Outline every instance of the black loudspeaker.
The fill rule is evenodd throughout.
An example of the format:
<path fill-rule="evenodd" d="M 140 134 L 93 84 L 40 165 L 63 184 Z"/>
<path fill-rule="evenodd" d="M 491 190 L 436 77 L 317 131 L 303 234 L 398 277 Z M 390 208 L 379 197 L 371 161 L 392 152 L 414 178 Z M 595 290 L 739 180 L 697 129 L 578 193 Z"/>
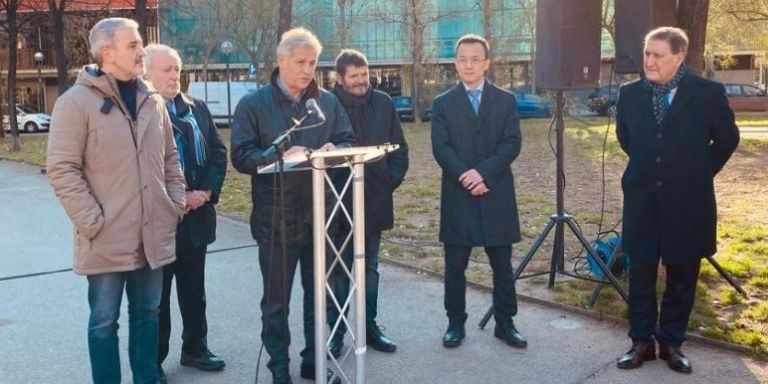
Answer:
<path fill-rule="evenodd" d="M 535 76 L 538 88 L 563 90 L 599 87 L 601 57 L 601 20 L 602 0 L 537 0 Z"/>
<path fill-rule="evenodd" d="M 615 47 L 616 57 L 613 71 L 620 74 L 641 72 L 643 67 L 644 36 L 653 29 L 662 26 L 676 26 L 676 0 L 615 0 Z"/>

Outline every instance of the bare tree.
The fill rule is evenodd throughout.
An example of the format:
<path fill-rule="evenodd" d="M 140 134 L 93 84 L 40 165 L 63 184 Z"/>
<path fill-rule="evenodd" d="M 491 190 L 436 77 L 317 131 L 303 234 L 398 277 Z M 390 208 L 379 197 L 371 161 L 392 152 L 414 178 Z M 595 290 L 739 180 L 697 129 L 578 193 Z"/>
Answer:
<path fill-rule="evenodd" d="M 146 0 L 135 0 L 134 9 L 134 15 L 135 19 L 139 25 L 139 32 L 142 38 L 142 41 L 146 43 L 148 42 L 148 23 L 149 13 L 147 8 L 147 4 Z"/>
<path fill-rule="evenodd" d="M 424 63 L 426 54 L 425 45 L 425 34 L 429 27 L 441 20 L 451 16 L 451 12 L 442 12 L 435 7 L 435 2 L 431 0 L 395 0 L 388 2 L 393 7 L 398 10 L 393 13 L 390 9 L 380 8 L 375 12 L 375 18 L 381 22 L 399 24 L 410 55 L 411 63 L 412 98 L 414 107 L 414 115 L 418 119 L 421 111 L 420 88 L 422 84 Z"/>
<path fill-rule="evenodd" d="M 292 20 L 293 0 L 280 0 L 280 5 L 279 12 L 277 36 L 280 37 L 285 32 L 291 28 Z"/>
<path fill-rule="evenodd" d="M 371 0 L 336 0 L 336 30 L 338 34 L 339 42 L 342 49 L 348 45 L 350 32 L 352 30 L 363 20 L 361 16 L 363 10 L 371 4 Z"/>
<path fill-rule="evenodd" d="M 67 0 L 48 0 L 49 16 L 53 31 L 54 49 L 56 59 L 57 75 L 58 91 L 59 95 L 63 94 L 69 86 L 69 78 L 68 74 L 69 64 L 69 59 L 66 51 L 65 40 L 65 36 L 64 15 L 66 11 L 67 4 Z"/>
<path fill-rule="evenodd" d="M 11 147 L 11 151 L 21 151 L 21 143 L 19 135 L 17 117 L 15 112 L 16 106 L 16 78 L 18 50 L 18 35 L 25 25 L 34 20 L 37 15 L 32 12 L 19 13 L 18 11 L 27 8 L 31 8 L 28 0 L 0 0 L 0 28 L 5 30 L 8 37 L 8 65 L 7 88 L 8 112 L 12 140 Z"/>
<path fill-rule="evenodd" d="M 678 0 L 677 20 L 679 27 L 687 31 L 689 38 L 689 47 L 686 62 L 691 72 L 699 75 L 703 73 L 705 68 L 704 56 L 709 6 L 710 0 Z"/>

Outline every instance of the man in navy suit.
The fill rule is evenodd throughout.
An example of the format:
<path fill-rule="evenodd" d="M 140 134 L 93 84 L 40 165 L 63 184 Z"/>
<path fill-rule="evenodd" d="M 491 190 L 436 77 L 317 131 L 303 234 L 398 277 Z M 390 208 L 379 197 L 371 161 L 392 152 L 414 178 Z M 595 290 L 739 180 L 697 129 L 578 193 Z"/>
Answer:
<path fill-rule="evenodd" d="M 484 76 L 490 65 L 490 47 L 485 39 L 476 35 L 465 35 L 456 42 L 455 65 L 461 83 L 436 98 L 433 103 L 432 132 L 433 155 L 442 169 L 440 241 L 444 243 L 445 255 L 445 304 L 449 325 L 442 341 L 445 347 L 458 347 L 465 335 L 464 324 L 467 318 L 465 297 L 466 285 L 465 273 L 472 247 L 484 246 L 493 271 L 493 298 L 496 337 L 515 347 L 525 347 L 528 343 L 516 329 L 512 320 L 517 311 L 516 296 L 511 262 L 512 244 L 521 240 L 511 163 L 518 156 L 521 146 L 521 136 L 514 95 L 491 84 Z"/>
<path fill-rule="evenodd" d="M 670 368 L 678 372 L 691 373 L 691 365 L 680 349 L 684 339 L 694 301 L 701 259 L 716 252 L 716 207 L 713 178 L 723 167 L 738 145 L 739 133 L 722 85 L 690 74 L 684 63 L 689 42 L 685 32 L 677 28 L 661 27 L 646 35 L 644 53 L 644 77 L 622 86 L 617 106 L 617 138 L 630 159 L 622 179 L 624 196 L 623 225 L 623 249 L 630 257 L 629 315 L 632 349 L 617 360 L 620 369 L 638 368 L 644 361 L 656 359 L 656 341 L 659 345 L 659 357 L 667 361 Z M 659 260 L 666 266 L 666 286 L 659 314 L 656 292 L 656 283 Z"/>

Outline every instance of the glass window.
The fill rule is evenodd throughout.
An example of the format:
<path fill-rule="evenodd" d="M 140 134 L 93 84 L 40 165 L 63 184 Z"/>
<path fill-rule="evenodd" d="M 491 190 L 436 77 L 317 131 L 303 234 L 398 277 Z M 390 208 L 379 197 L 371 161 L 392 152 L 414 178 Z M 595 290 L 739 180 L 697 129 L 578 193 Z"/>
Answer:
<path fill-rule="evenodd" d="M 764 93 L 758 88 L 753 86 L 742 86 L 744 96 L 760 96 Z"/>
<path fill-rule="evenodd" d="M 742 94 L 741 90 L 741 86 L 737 85 L 725 85 L 726 93 L 729 96 L 741 96 Z"/>

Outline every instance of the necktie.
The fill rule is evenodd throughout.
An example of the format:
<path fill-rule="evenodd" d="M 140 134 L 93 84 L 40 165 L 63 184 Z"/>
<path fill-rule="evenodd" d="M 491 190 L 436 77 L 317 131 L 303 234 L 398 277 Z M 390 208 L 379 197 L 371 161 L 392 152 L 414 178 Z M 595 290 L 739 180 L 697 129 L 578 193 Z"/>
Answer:
<path fill-rule="evenodd" d="M 480 103 L 480 95 L 481 91 L 476 89 L 472 89 L 474 90 L 469 90 L 468 92 L 470 99 L 471 104 L 476 115 L 478 114 Z"/>

